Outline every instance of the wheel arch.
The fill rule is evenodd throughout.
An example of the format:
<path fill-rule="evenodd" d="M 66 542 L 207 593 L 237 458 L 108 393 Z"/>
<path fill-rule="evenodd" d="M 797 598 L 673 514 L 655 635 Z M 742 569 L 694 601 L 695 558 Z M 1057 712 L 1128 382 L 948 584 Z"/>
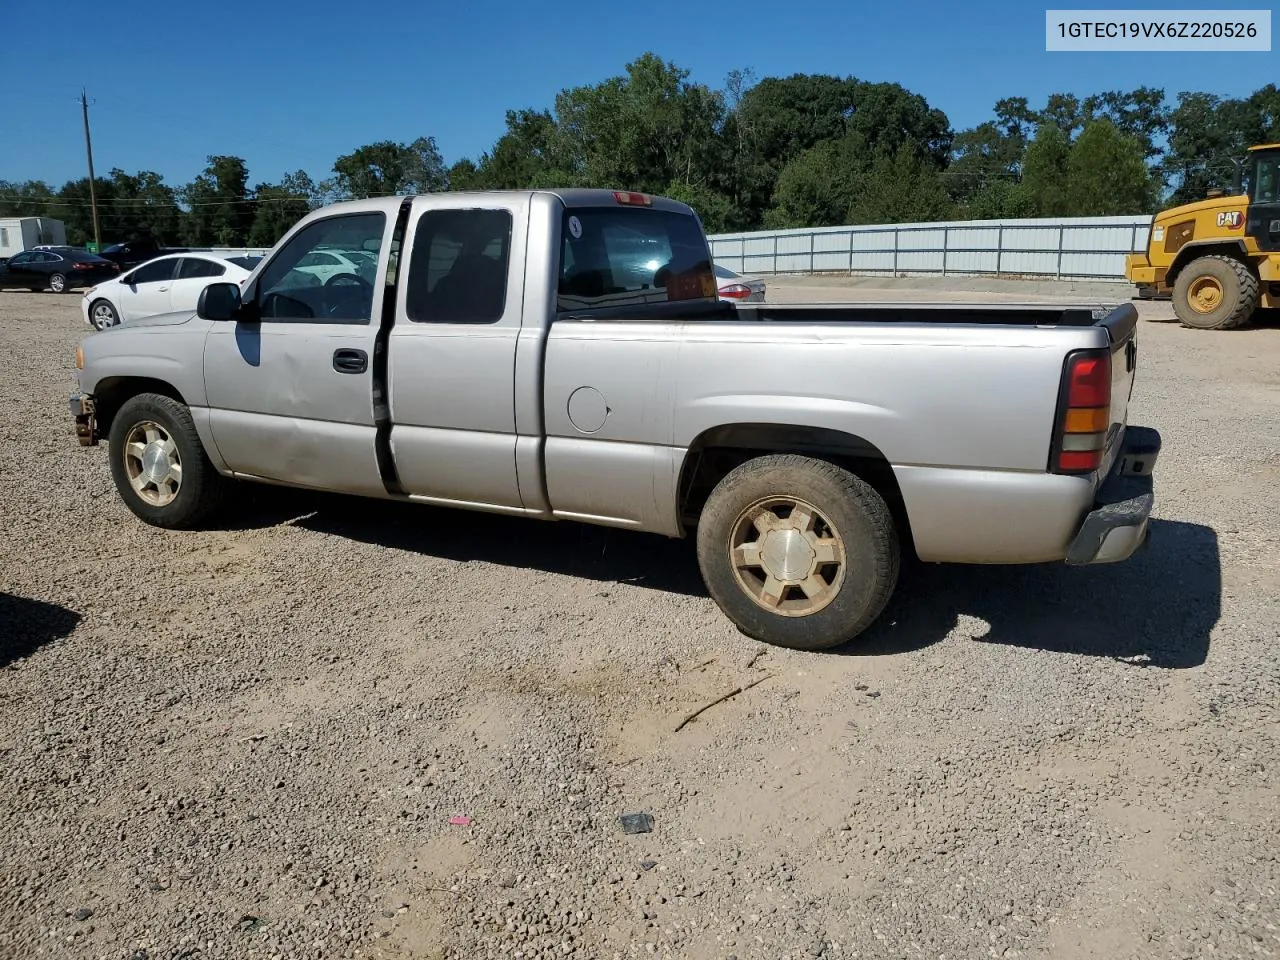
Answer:
<path fill-rule="evenodd" d="M 105 304 L 110 307 L 116 318 L 116 323 L 120 324 L 120 311 L 116 304 L 111 301 L 108 297 L 102 296 L 96 296 L 89 301 L 88 312 L 91 319 L 94 308 L 100 304 Z"/>
<path fill-rule="evenodd" d="M 1213 240 L 1194 241 L 1183 246 L 1177 253 L 1166 274 L 1164 282 L 1170 287 L 1174 285 L 1179 274 L 1191 263 L 1203 257 L 1216 255 L 1232 257 L 1249 266 L 1256 272 L 1256 267 L 1252 265 L 1243 241 L 1236 239 L 1217 239 Z"/>
<path fill-rule="evenodd" d="M 116 376 L 104 378 L 96 385 L 93 392 L 99 432 L 103 435 L 109 434 L 115 415 L 126 402 L 136 396 L 146 393 L 160 394 L 188 406 L 187 400 L 175 386 L 162 379 L 138 376 Z"/>
<path fill-rule="evenodd" d="M 877 445 L 857 434 L 831 428 L 769 422 L 736 422 L 714 426 L 701 432 L 687 448 L 679 472 L 678 489 L 678 510 L 681 526 L 687 532 L 696 528 L 699 516 L 713 488 L 729 472 L 746 461 L 770 454 L 796 454 L 828 461 L 843 467 L 869 484 L 885 501 L 890 511 L 904 550 L 915 550 L 904 499 L 896 476 L 888 459 Z"/>

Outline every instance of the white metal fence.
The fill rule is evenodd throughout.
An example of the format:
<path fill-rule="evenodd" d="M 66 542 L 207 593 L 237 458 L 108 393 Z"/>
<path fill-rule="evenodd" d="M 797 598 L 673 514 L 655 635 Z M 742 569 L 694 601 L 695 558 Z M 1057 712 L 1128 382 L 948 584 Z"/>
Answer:
<path fill-rule="evenodd" d="M 1058 278 L 1124 281 L 1124 254 L 1145 249 L 1151 216 L 1093 217 L 1089 218 L 1018 219 L 836 227 L 712 235 L 710 239 L 716 263 L 745 274 L 794 274 L 829 273 L 890 276 L 1003 276 L 1017 278 Z"/>

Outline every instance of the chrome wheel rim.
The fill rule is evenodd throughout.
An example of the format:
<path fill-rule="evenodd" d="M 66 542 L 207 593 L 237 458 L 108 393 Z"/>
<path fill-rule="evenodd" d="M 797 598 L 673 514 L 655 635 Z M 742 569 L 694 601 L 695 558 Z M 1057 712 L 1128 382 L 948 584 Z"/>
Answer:
<path fill-rule="evenodd" d="M 166 506 L 175 499 L 181 489 L 182 471 L 181 461 L 176 444 L 165 428 L 153 421 L 143 421 L 131 426 L 125 440 L 123 454 L 125 471 L 133 490 L 147 504 L 157 507 Z"/>
<path fill-rule="evenodd" d="M 55 292 L 62 292 L 65 286 L 65 279 L 59 275 L 54 275 L 51 279 L 50 283 L 51 289 Z"/>
<path fill-rule="evenodd" d="M 103 303 L 99 303 L 92 310 L 93 325 L 98 329 L 104 329 L 110 326 L 114 325 L 115 319 L 113 309 L 107 304 Z"/>
<path fill-rule="evenodd" d="M 807 501 L 792 497 L 771 497 L 757 501 L 746 508 L 732 524 L 728 546 L 730 562 L 737 584 L 757 605 L 771 613 L 791 617 L 809 616 L 822 610 L 834 600 L 842 586 L 847 564 L 845 545 L 838 531 L 828 518 Z"/>

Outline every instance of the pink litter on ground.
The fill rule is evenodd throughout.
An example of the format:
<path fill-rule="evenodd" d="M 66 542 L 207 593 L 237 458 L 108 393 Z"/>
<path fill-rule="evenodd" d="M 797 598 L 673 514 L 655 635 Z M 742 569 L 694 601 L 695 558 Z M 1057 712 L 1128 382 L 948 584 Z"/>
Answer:
<path fill-rule="evenodd" d="M 467 826 L 471 824 L 471 818 L 467 816 L 452 816 L 449 821 L 450 825 L 463 826 Z"/>

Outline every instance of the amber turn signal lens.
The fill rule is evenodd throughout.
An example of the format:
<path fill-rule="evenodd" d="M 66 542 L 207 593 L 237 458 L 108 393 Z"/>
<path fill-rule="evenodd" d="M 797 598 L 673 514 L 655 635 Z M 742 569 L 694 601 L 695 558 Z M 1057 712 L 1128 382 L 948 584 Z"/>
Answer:
<path fill-rule="evenodd" d="M 1065 433 L 1105 433 L 1108 428 L 1109 412 L 1108 408 L 1085 408 L 1069 409 L 1066 414 L 1064 427 Z"/>

